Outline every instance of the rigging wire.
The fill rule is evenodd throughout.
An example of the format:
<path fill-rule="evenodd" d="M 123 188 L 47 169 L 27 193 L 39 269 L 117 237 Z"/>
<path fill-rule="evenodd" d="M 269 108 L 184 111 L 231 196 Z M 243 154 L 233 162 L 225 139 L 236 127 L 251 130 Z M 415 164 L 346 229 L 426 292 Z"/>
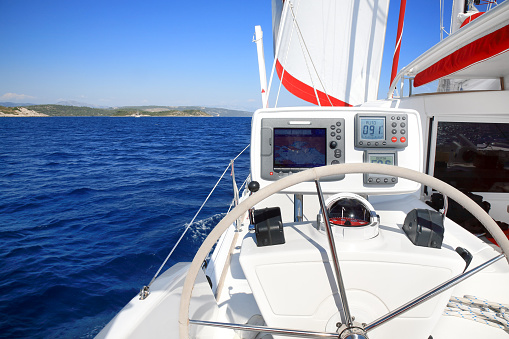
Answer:
<path fill-rule="evenodd" d="M 305 52 L 309 58 L 311 64 L 320 84 L 323 89 L 326 96 L 331 106 L 334 106 L 331 101 L 329 96 L 323 83 L 315 66 L 310 53 L 305 42 L 299 26 L 293 9 L 293 5 L 290 3 L 291 12 L 293 17 L 293 20 L 297 29 L 298 34 L 299 38 L 299 43 L 301 44 L 301 48 L 303 53 Z M 305 54 L 304 57 L 308 71 L 310 75 L 311 82 L 314 90 L 318 105 L 321 106 L 320 100 L 319 100 L 315 85 L 314 86 L 313 78 L 309 69 L 308 62 Z"/>
<path fill-rule="evenodd" d="M 290 3 L 290 7 L 293 19 L 294 24 L 297 29 L 298 33 L 299 42 L 306 66 L 310 79 L 318 106 L 322 106 L 321 105 L 316 89 L 311 71 L 309 67 L 308 61 L 306 57 L 306 55 L 304 51 L 305 47 L 305 42 L 303 47 L 303 40 L 301 32 L 298 23 L 296 19 L 296 16 L 293 10 L 293 4 Z"/>
<path fill-rule="evenodd" d="M 278 93 L 276 98 L 275 107 L 277 107 L 283 81 L 284 75 L 286 71 L 284 67 L 282 67 L 282 70 L 281 77 L 278 89 Z M 285 65 L 287 61 L 289 53 L 290 43 L 292 40 L 294 31 L 294 27 L 292 24 L 292 30 L 291 30 L 289 42 L 286 47 L 286 51 L 284 63 Z M 292 5 L 291 1 L 288 1 L 288 6 L 284 7 L 286 8 L 285 16 L 285 20 L 286 22 L 286 17 L 288 14 L 288 8 Z M 282 32 L 280 36 L 281 38 L 282 36 Z M 277 60 L 275 60 L 276 64 Z M 284 30 L 284 25 L 283 28 Z M 281 44 L 281 39 L 280 42 Z"/>
<path fill-rule="evenodd" d="M 192 219 L 187 225 L 184 231 L 181 235 L 172 249 L 148 285 L 143 287 L 140 293 L 140 299 L 144 299 L 148 296 L 150 287 L 157 277 L 183 238 L 206 203 L 226 173 L 233 163 L 250 145 L 249 143 L 234 159 L 232 159 L 208 195 Z"/>
<path fill-rule="evenodd" d="M 251 176 L 249 175 L 248 175 L 241 186 L 240 185 L 239 192 L 242 191 L 242 190 L 247 183 L 247 182 L 251 180 Z M 226 213 L 227 214 L 229 213 L 234 206 L 235 205 L 234 200 L 232 200 Z"/>
<path fill-rule="evenodd" d="M 293 37 L 294 28 L 296 28 L 300 44 L 304 57 L 315 95 L 318 105 L 321 106 L 317 91 L 315 86 L 313 80 L 306 56 L 306 53 L 321 86 L 328 101 L 331 106 L 334 106 L 321 79 L 305 42 L 299 26 L 293 9 L 294 7 L 292 1 L 285 1 L 283 9 L 282 19 L 279 27 L 280 27 L 277 39 L 277 45 L 268 88 L 268 93 L 270 93 L 272 83 L 275 69 L 278 58 L 281 45 L 282 36 L 282 32 L 285 26 L 287 16 L 288 8 L 290 8 L 294 24 L 290 33 L 289 41 L 291 42 Z M 278 103 L 284 76 L 286 70 L 283 66 L 274 108 Z M 285 65 L 288 58 L 290 43 L 288 43 L 286 48 Z"/>
<path fill-rule="evenodd" d="M 444 9 L 443 11 L 444 4 L 444 0 L 439 0 L 439 4 L 440 8 L 439 10 L 440 14 L 440 40 L 443 40 L 443 25 Z"/>
<path fill-rule="evenodd" d="M 289 1 L 284 3 L 281 18 L 282 18 L 279 27 L 279 31 L 277 35 L 277 39 L 274 59 L 271 71 L 271 74 L 267 91 L 267 100 L 266 107 L 269 107 L 269 101 L 268 103 L 272 83 L 275 69 L 279 54 L 279 51 L 281 43 L 281 39 L 282 35 L 281 32 L 284 27 L 286 19 Z M 277 99 L 279 98 L 280 87 L 279 87 Z M 277 107 L 277 101 L 276 99 L 276 103 L 275 107 Z"/>
<path fill-rule="evenodd" d="M 444 31 L 449 37 L 450 33 L 445 30 L 444 23 L 444 9 L 445 5 L 444 1 L 446 0 L 439 0 L 440 8 L 440 40 L 443 40 L 443 35 Z"/>

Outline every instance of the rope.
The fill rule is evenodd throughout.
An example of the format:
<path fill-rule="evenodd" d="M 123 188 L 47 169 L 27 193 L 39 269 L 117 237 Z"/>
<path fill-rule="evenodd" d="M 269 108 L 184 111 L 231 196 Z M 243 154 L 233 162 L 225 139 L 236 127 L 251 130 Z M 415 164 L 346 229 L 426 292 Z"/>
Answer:
<path fill-rule="evenodd" d="M 148 285 L 143 287 L 140 293 L 141 298 L 143 299 L 148 295 L 148 291 L 151 285 L 155 280 L 181 241 L 206 203 L 232 164 L 250 145 L 249 143 L 228 165 L 204 201 L 192 219 L 187 225 L 184 231 L 160 267 Z"/>
<path fill-rule="evenodd" d="M 474 296 L 466 295 L 463 297 L 451 297 L 451 298 L 444 311 L 444 315 L 451 316 L 462 317 L 460 318 L 471 320 L 485 324 L 490 326 L 499 328 L 509 333 L 509 304 L 503 304 L 489 301 L 485 299 L 480 299 Z"/>

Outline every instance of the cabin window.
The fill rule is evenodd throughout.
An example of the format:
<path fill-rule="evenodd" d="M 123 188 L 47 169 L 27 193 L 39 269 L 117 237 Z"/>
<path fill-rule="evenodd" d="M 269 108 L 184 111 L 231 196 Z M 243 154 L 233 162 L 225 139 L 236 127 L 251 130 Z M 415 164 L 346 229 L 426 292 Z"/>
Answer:
<path fill-rule="evenodd" d="M 437 137 L 434 171 L 434 176 L 465 192 L 509 192 L 509 124 L 505 123 L 443 122 L 438 122 Z"/>

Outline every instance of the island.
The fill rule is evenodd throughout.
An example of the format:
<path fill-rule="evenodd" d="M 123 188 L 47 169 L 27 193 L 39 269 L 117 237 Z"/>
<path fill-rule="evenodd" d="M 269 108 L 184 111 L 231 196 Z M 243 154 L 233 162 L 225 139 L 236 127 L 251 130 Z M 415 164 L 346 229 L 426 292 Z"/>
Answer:
<path fill-rule="evenodd" d="M 36 111 L 28 109 L 24 107 L 8 107 L 0 106 L 0 117 L 20 117 L 49 116 L 46 114 L 40 113 Z"/>
<path fill-rule="evenodd" d="M 215 116 L 195 108 L 185 109 L 180 109 L 168 107 L 155 107 L 151 106 L 108 108 L 96 108 L 81 106 L 76 106 L 58 105 L 34 105 L 26 107 L 8 107 L 0 106 L 0 117 L 14 117 L 71 116 L 96 116 L 119 117 L 207 117 Z"/>

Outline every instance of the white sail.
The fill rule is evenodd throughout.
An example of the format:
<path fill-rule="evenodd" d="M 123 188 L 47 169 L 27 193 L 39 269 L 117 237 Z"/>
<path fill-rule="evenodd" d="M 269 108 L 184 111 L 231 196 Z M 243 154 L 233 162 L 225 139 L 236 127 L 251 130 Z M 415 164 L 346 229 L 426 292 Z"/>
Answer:
<path fill-rule="evenodd" d="M 292 94 L 309 102 L 323 106 L 353 106 L 368 101 L 377 99 L 377 95 L 387 19 L 389 0 L 351 0 L 347 1 L 325 0 L 289 0 L 283 1 L 288 8 L 283 9 L 282 0 L 273 0 L 273 26 L 279 42 L 276 46 L 276 69 L 283 84 Z"/>

